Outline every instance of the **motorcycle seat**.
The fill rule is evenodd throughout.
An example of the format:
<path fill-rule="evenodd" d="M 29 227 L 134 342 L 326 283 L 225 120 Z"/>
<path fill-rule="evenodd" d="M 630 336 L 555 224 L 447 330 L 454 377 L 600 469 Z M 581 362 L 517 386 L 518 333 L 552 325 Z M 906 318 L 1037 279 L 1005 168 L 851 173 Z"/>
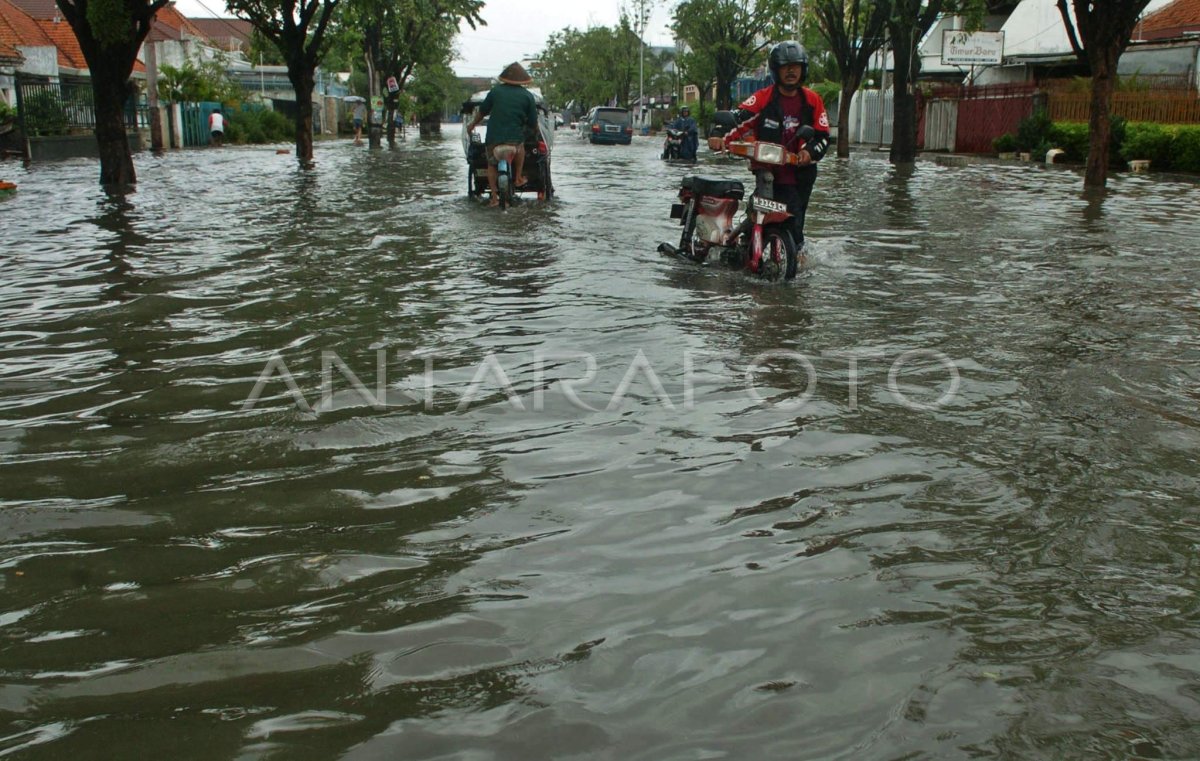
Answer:
<path fill-rule="evenodd" d="M 735 199 L 742 199 L 744 195 L 744 186 L 741 181 L 720 179 L 697 176 L 687 176 L 682 181 L 682 187 L 698 195 Z"/>

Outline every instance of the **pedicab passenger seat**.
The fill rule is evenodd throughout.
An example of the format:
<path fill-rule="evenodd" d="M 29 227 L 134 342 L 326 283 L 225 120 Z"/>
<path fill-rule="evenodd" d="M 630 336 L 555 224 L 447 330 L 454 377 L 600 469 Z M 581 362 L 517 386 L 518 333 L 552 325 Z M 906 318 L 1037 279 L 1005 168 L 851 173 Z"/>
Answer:
<path fill-rule="evenodd" d="M 711 178 L 700 176 L 689 176 L 682 179 L 681 187 L 690 190 L 693 194 L 741 200 L 744 196 L 744 186 L 742 181 Z"/>

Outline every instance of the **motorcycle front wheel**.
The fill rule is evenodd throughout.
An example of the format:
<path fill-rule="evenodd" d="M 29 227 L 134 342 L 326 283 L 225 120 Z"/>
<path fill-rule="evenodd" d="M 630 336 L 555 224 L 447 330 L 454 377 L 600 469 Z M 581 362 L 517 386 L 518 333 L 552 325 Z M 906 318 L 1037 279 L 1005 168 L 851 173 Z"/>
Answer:
<path fill-rule="evenodd" d="M 784 280 L 789 281 L 796 277 L 798 264 L 798 254 L 796 245 L 790 230 L 778 225 L 768 227 L 763 230 L 763 255 L 759 265 L 758 276 L 770 281 Z"/>

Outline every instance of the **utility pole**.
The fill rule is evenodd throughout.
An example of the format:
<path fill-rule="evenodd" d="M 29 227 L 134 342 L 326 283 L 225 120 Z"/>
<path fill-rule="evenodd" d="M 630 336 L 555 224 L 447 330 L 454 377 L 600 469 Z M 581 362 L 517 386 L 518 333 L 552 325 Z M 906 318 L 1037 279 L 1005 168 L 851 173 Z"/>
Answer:
<path fill-rule="evenodd" d="M 161 117 L 159 110 L 157 87 L 157 76 L 158 72 L 156 52 L 157 43 L 148 39 L 145 44 L 147 79 L 147 96 L 150 120 L 151 140 L 151 148 L 153 152 L 158 153 L 162 151 L 164 147 Z"/>
<path fill-rule="evenodd" d="M 797 0 L 797 18 L 796 37 L 797 41 L 803 42 L 803 7 L 804 5 L 803 0 Z"/>

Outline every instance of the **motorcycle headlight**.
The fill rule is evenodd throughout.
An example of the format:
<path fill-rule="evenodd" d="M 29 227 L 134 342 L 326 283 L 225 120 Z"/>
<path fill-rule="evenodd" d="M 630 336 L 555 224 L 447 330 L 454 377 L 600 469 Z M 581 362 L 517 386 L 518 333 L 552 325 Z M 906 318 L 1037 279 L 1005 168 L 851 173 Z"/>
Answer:
<path fill-rule="evenodd" d="M 755 147 L 755 161 L 762 163 L 777 164 L 784 164 L 784 148 L 780 145 L 758 142 Z"/>

